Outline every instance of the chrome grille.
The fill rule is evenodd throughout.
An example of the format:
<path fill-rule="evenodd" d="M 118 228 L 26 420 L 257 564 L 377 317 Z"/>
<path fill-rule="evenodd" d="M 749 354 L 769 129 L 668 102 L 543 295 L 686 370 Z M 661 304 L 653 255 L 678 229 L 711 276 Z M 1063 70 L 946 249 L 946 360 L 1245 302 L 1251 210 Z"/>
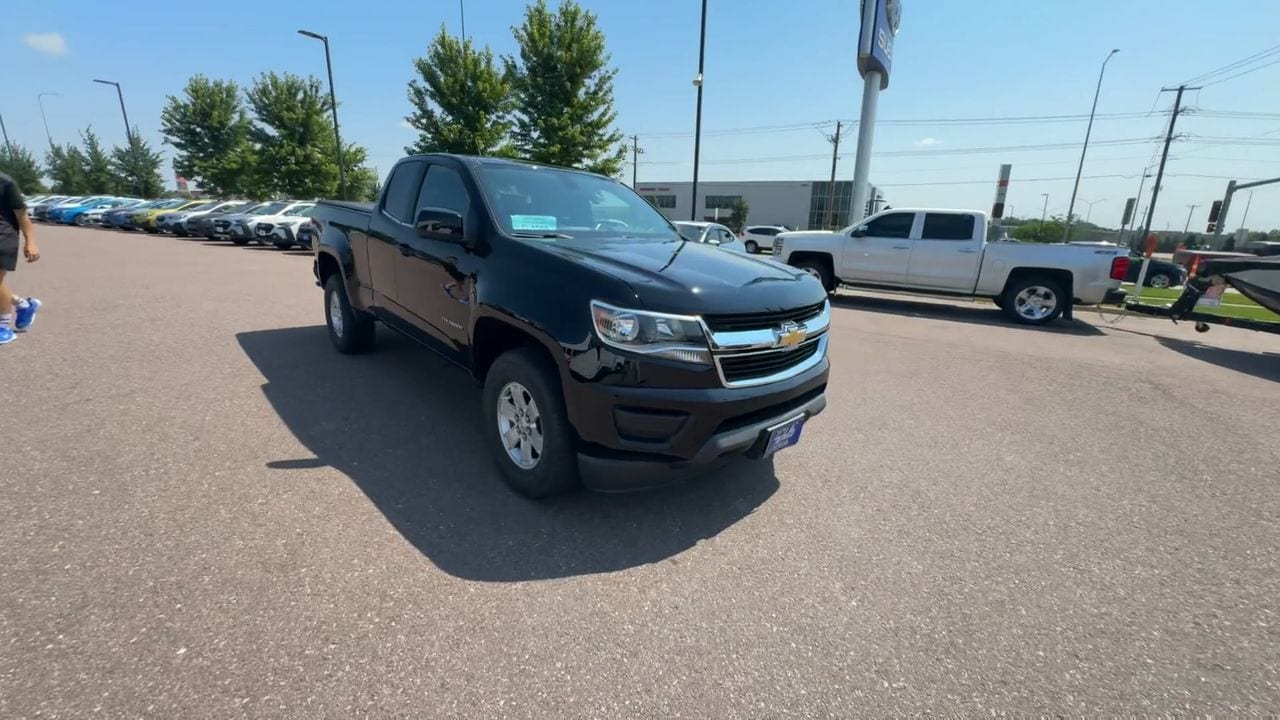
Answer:
<path fill-rule="evenodd" d="M 817 365 L 825 356 L 828 339 L 825 334 L 792 348 L 780 348 L 728 355 L 716 355 L 715 359 L 722 382 L 728 387 L 762 384 L 779 381 L 803 372 Z"/>

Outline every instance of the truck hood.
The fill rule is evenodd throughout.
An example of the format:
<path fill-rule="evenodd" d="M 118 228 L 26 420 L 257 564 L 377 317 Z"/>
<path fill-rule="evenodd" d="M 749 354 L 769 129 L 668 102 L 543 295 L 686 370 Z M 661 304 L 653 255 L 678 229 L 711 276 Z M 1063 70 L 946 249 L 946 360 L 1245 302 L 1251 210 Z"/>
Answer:
<path fill-rule="evenodd" d="M 727 251 L 711 245 L 679 240 L 641 240 L 620 238 L 615 240 L 603 239 L 563 240 L 534 244 L 540 249 L 623 281 L 629 286 L 644 309 L 681 314 L 731 314 L 782 311 L 822 302 L 827 295 L 817 281 L 805 273 L 772 261 Z"/>

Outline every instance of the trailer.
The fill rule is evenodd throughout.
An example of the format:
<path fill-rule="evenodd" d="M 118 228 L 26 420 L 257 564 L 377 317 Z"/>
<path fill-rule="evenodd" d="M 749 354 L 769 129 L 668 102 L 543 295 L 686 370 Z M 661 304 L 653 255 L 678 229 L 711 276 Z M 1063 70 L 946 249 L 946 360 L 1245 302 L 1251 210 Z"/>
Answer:
<path fill-rule="evenodd" d="M 1176 323 L 1183 320 L 1195 322 L 1196 332 L 1207 332 L 1212 325 L 1224 325 L 1264 332 L 1280 334 L 1280 257 L 1221 257 L 1200 263 L 1196 276 L 1187 282 L 1182 293 L 1171 306 L 1160 306 L 1138 303 L 1129 303 L 1126 309 L 1138 313 L 1169 318 Z M 1277 316 L 1275 321 L 1232 318 L 1196 311 L 1197 303 L 1218 298 L 1229 286 Z"/>

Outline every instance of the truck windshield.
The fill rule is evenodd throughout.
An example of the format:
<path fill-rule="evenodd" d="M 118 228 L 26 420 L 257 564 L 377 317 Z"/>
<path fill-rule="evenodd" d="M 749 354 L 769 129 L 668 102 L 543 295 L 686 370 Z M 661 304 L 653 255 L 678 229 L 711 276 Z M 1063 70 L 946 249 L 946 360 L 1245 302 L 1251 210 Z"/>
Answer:
<path fill-rule="evenodd" d="M 585 173 L 546 167 L 509 164 L 480 164 L 476 173 L 496 220 L 507 232 L 517 235 L 548 237 L 616 238 L 620 237 L 671 240 L 679 239 L 665 217 L 628 187 L 610 179 Z"/>

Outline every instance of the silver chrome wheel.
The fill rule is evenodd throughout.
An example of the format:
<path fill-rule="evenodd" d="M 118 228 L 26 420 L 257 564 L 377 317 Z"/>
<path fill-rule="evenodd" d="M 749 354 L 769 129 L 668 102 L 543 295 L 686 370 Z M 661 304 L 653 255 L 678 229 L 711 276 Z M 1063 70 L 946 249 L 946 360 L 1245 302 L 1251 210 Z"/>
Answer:
<path fill-rule="evenodd" d="M 1057 295 L 1050 289 L 1041 285 L 1031 285 L 1018 293 L 1014 300 L 1014 309 L 1018 315 L 1029 320 L 1040 320 L 1046 318 L 1054 312 L 1058 302 Z"/>
<path fill-rule="evenodd" d="M 331 292 L 329 303 L 329 318 L 330 326 L 335 336 L 339 338 L 343 338 L 344 329 L 344 325 L 341 300 L 336 292 Z"/>
<path fill-rule="evenodd" d="M 1153 276 L 1149 279 L 1149 285 L 1154 288 L 1167 288 L 1171 286 L 1170 278 L 1166 275 L 1161 273 Z"/>
<path fill-rule="evenodd" d="M 821 272 L 817 268 L 811 267 L 803 267 L 802 269 L 808 274 L 816 279 L 820 282 L 824 282 L 825 280 Z"/>
<path fill-rule="evenodd" d="M 498 394 L 497 427 L 503 446 L 511 460 L 519 467 L 526 470 L 534 469 L 542 457 L 544 443 L 543 426 L 539 410 L 529 390 L 518 382 L 508 382 Z"/>

